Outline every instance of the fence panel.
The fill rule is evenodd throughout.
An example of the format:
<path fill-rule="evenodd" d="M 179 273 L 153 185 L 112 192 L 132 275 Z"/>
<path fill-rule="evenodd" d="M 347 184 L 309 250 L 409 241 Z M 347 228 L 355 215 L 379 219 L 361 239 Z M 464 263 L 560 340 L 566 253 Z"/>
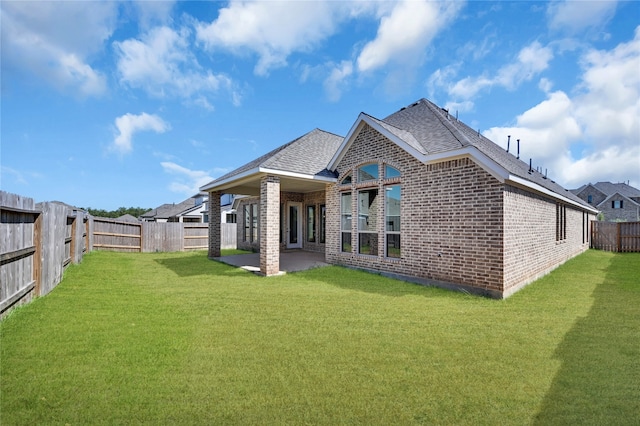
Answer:
<path fill-rule="evenodd" d="M 42 249 L 42 255 L 40 269 L 41 273 L 40 282 L 39 295 L 47 295 L 62 279 L 63 273 L 67 266 L 74 260 L 71 254 L 72 245 L 75 249 L 74 235 L 73 232 L 77 213 L 72 207 L 58 202 L 45 202 L 36 204 L 36 208 L 42 211 L 42 221 L 40 242 Z"/>
<path fill-rule="evenodd" d="M 592 221 L 592 248 L 616 252 L 640 252 L 640 222 L 608 222 Z"/>
<path fill-rule="evenodd" d="M 185 223 L 184 226 L 184 239 L 183 246 L 184 250 L 200 250 L 208 248 L 208 224 L 204 224 L 192 225 Z"/>
<path fill-rule="evenodd" d="M 37 267 L 39 253 L 35 238 L 36 232 L 39 225 L 40 212 L 34 210 L 34 200 L 5 192 L 0 192 L 0 314 L 5 313 L 11 307 L 30 301 L 35 294 L 37 279 Z"/>
<path fill-rule="evenodd" d="M 221 249 L 237 249 L 237 223 L 221 223 Z"/>
<path fill-rule="evenodd" d="M 184 224 L 177 222 L 166 222 L 162 223 L 152 222 L 143 222 L 142 229 L 142 252 L 162 252 L 183 251 Z"/>
<path fill-rule="evenodd" d="M 93 249 L 100 250 L 106 250 L 124 252 L 140 252 L 142 249 L 142 224 L 115 220 L 111 219 L 94 217 L 91 221 L 93 226 L 89 225 L 90 231 L 88 234 L 92 236 L 94 240 L 90 244 Z"/>
<path fill-rule="evenodd" d="M 619 223 L 620 231 L 619 233 L 620 237 L 620 241 L 619 245 L 620 251 L 625 252 L 640 252 L 640 222 L 623 222 Z"/>

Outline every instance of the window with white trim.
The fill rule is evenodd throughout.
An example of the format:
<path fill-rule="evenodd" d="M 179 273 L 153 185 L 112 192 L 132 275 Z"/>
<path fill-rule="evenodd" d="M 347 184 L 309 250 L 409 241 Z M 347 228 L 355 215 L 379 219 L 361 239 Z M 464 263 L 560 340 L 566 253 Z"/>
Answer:
<path fill-rule="evenodd" d="M 351 252 L 352 250 L 351 236 L 352 216 L 351 210 L 352 206 L 352 196 L 351 192 L 345 192 L 341 194 L 341 218 L 340 222 L 341 238 L 341 252 Z"/>
<path fill-rule="evenodd" d="M 400 236 L 400 226 L 401 216 L 400 212 L 401 190 L 401 186 L 399 185 L 393 185 L 385 186 L 385 239 L 386 257 L 395 258 L 400 258 L 400 249 L 401 245 Z"/>
<path fill-rule="evenodd" d="M 378 255 L 378 210 L 380 199 L 378 195 L 378 188 L 373 189 L 358 190 L 358 254 L 374 255 Z"/>

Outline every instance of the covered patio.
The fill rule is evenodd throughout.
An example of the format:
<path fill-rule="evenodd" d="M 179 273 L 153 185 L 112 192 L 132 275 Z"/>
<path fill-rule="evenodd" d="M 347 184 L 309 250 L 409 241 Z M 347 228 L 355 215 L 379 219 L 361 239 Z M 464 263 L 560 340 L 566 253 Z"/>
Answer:
<path fill-rule="evenodd" d="M 344 139 L 340 136 L 316 129 L 199 188 L 209 193 L 209 218 L 220 217 L 220 196 L 225 193 L 248 196 L 256 200 L 243 218 L 245 227 L 239 229 L 239 235 L 244 231 L 243 241 L 252 243 L 251 250 L 257 250 L 260 254 L 244 255 L 236 260 L 233 256 L 220 258 L 220 223 L 214 219 L 209 222 L 209 257 L 227 263 L 238 261 L 244 269 L 257 268 L 263 276 L 277 275 L 283 272 L 307 269 L 325 261 L 324 253 L 287 250 L 302 249 L 309 243 L 316 245 L 316 237 L 304 239 L 303 226 L 305 215 L 303 209 L 310 205 L 318 207 L 308 217 L 316 218 L 319 214 L 320 207 L 325 205 L 325 191 L 328 184 L 334 184 L 337 180 L 335 173 L 327 170 L 326 166 Z M 319 241 L 323 246 L 310 249 L 324 252 L 324 241 Z"/>
<path fill-rule="evenodd" d="M 279 273 L 282 274 L 289 272 L 297 272 L 320 267 L 329 266 L 326 262 L 324 253 L 311 252 L 307 251 L 297 250 L 295 251 L 281 251 L 279 255 Z M 255 273 L 260 274 L 260 257 L 259 253 L 251 253 L 247 254 L 243 254 L 212 258 L 215 260 L 226 264 L 244 269 Z"/>

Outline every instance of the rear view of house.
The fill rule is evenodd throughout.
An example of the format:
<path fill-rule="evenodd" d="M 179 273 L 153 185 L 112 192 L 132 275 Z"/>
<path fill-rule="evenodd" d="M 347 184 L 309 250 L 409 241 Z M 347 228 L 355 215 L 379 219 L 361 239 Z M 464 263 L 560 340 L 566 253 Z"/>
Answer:
<path fill-rule="evenodd" d="M 361 113 L 344 138 L 317 129 L 202 187 L 215 201 L 220 193 L 246 194 L 238 208 L 238 246 L 260 250 L 262 274 L 273 275 L 279 271 L 279 251 L 285 249 L 299 249 L 323 252 L 328 263 L 375 271 L 444 287 L 460 289 L 497 298 L 505 297 L 588 248 L 589 224 L 597 210 L 450 115 L 429 101 L 423 99 L 383 119 Z M 219 226 L 210 222 L 209 257 L 219 256 Z M 221 206 L 210 203 L 210 215 L 215 215 Z"/>

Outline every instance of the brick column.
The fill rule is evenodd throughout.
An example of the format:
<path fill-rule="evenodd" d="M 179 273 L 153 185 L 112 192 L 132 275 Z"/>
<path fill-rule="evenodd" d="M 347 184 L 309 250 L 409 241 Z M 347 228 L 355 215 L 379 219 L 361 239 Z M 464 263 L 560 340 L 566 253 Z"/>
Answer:
<path fill-rule="evenodd" d="M 279 272 L 279 259 L 280 207 L 280 179 L 275 176 L 266 176 L 261 179 L 260 210 L 260 270 L 261 274 L 266 276 L 277 275 Z"/>
<path fill-rule="evenodd" d="M 221 194 L 219 191 L 209 192 L 209 205 L 208 209 L 209 219 L 209 237 L 208 246 L 209 244 L 208 255 L 209 258 L 219 257 L 221 254 L 220 250 L 221 246 L 221 211 L 220 198 Z"/>

